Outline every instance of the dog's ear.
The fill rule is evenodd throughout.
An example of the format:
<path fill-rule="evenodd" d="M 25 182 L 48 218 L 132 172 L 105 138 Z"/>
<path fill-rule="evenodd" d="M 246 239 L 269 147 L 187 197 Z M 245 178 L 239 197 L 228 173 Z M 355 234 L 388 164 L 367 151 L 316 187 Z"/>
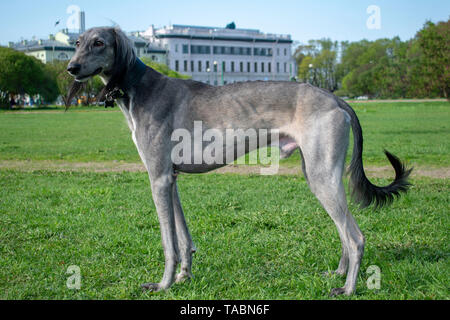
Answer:
<path fill-rule="evenodd" d="M 63 98 L 65 105 L 65 111 L 67 111 L 71 104 L 72 99 L 76 96 L 79 91 L 83 88 L 84 85 L 85 84 L 77 81 L 73 81 L 73 82 L 69 88 L 67 96 Z"/>
<path fill-rule="evenodd" d="M 120 84 L 128 70 L 132 65 L 136 57 L 135 53 L 130 41 L 124 33 L 119 28 L 115 28 L 111 30 L 114 38 L 114 64 L 110 79 L 106 86 L 101 92 L 98 97 L 98 101 L 104 101 L 105 97 L 107 93 L 113 90 Z"/>

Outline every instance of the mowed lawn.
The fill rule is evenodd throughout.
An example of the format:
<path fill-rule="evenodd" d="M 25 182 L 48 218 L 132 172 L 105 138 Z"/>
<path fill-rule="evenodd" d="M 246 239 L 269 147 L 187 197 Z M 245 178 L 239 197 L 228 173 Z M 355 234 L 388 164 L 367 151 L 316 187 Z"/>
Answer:
<path fill-rule="evenodd" d="M 57 111 L 31 112 L 0 112 L 0 160 L 53 160 L 76 161 L 107 161 L 114 160 L 130 162 L 140 162 L 139 156 L 132 141 L 130 132 L 123 116 L 116 108 L 114 112 L 99 108 L 78 110 L 74 108 L 65 113 L 61 110 Z M 375 103 L 353 104 L 362 125 L 364 138 L 364 160 L 366 165 L 389 165 L 382 151 L 386 149 L 413 165 L 440 166 L 450 166 L 450 104 L 446 102 L 399 102 L 395 103 Z M 299 164 L 299 153 L 281 163 L 291 166 Z"/>
<path fill-rule="evenodd" d="M 186 284 L 177 284 L 164 293 L 143 293 L 140 288 L 141 283 L 159 280 L 162 276 L 164 260 L 157 217 L 151 197 L 147 174 L 138 172 L 104 173 L 47 170 L 27 172 L 19 170 L 2 169 L 0 173 L 0 299 L 328 299 L 329 290 L 344 284 L 345 278 L 323 276 L 321 272 L 336 269 L 340 255 L 340 242 L 335 226 L 309 190 L 303 176 L 269 176 L 228 174 L 184 175 L 179 177 L 180 192 L 187 220 L 197 247 L 193 267 L 194 279 Z M 449 237 L 449 180 L 414 177 L 412 190 L 389 207 L 377 210 L 368 209 L 360 210 L 352 203 L 350 208 L 366 237 L 367 242 L 356 295 L 337 299 L 449 299 L 450 282 Z M 94 111 L 0 113 L 0 160 L 127 161 L 140 161 L 121 113 L 94 109 Z M 385 147 L 414 166 L 449 167 L 450 110 L 447 102 L 432 103 L 371 103 L 354 105 L 363 126 L 365 141 L 364 159 L 367 165 L 387 165 L 381 150 Z M 81 290 L 67 289 L 67 267 L 77 265 L 81 272 Z M 368 289 L 366 282 L 371 275 L 367 270 L 373 264 L 381 269 L 381 288 L 376 290 Z M 391 180 L 372 178 L 373 183 L 386 186 Z M 298 158 L 283 163 L 290 166 L 298 163 Z"/>

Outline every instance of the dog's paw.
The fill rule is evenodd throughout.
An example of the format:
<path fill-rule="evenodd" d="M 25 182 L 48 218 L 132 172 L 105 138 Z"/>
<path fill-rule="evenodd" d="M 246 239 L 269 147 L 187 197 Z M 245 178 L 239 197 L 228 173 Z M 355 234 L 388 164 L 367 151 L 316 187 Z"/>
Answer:
<path fill-rule="evenodd" d="M 347 294 L 345 288 L 333 288 L 330 293 L 330 296 L 333 297 L 344 294 Z"/>
<path fill-rule="evenodd" d="M 175 283 L 182 283 L 187 281 L 191 279 L 192 278 L 192 274 L 187 273 L 183 272 L 181 272 L 176 275 Z"/>
<path fill-rule="evenodd" d="M 143 290 L 144 291 L 153 292 L 157 292 L 161 290 L 160 285 L 157 283 L 144 283 L 146 284 L 142 284 L 141 287 Z"/>

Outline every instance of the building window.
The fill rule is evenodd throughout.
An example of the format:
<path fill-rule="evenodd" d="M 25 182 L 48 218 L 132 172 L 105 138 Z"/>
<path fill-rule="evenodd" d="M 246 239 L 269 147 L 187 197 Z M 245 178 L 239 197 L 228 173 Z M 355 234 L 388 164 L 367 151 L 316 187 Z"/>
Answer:
<path fill-rule="evenodd" d="M 183 45 L 182 49 L 182 53 L 184 54 L 188 54 L 189 52 L 189 46 L 187 45 Z"/>
<path fill-rule="evenodd" d="M 188 70 L 188 61 L 186 60 L 184 60 L 184 72 L 187 72 Z"/>
<path fill-rule="evenodd" d="M 254 64 L 254 72 L 257 73 L 258 71 L 258 65 L 256 61 Z"/>
<path fill-rule="evenodd" d="M 285 47 L 284 51 L 284 55 L 287 56 L 287 49 Z"/>
<path fill-rule="evenodd" d="M 208 68 L 210 72 L 210 61 L 206 61 L 206 69 L 208 72 Z"/>
<path fill-rule="evenodd" d="M 281 55 L 280 54 L 280 48 L 277 48 L 277 56 Z"/>
<path fill-rule="evenodd" d="M 243 73 L 244 71 L 244 63 L 242 62 L 240 62 L 240 72 Z"/>
<path fill-rule="evenodd" d="M 253 48 L 253 54 L 256 56 L 272 56 L 273 54 L 273 53 L 272 49 L 268 48 Z"/>
<path fill-rule="evenodd" d="M 175 44 L 175 52 L 178 53 L 178 44 Z"/>
<path fill-rule="evenodd" d="M 268 66 L 268 73 L 271 73 L 272 72 L 271 68 L 272 70 L 271 65 L 271 64 L 269 61 Z"/>
<path fill-rule="evenodd" d="M 231 63 L 231 72 L 234 72 L 235 70 L 235 63 L 233 60 Z"/>
<path fill-rule="evenodd" d="M 264 62 L 261 62 L 261 72 L 264 73 L 265 71 L 265 66 Z"/>
<path fill-rule="evenodd" d="M 63 60 L 61 61 L 68 60 L 69 60 L 69 58 L 67 54 L 65 53 L 59 53 L 57 57 L 58 60 Z"/>
<path fill-rule="evenodd" d="M 214 54 L 221 55 L 251 55 L 252 49 L 253 48 L 245 47 L 235 47 L 217 46 L 213 46 L 212 50 Z M 211 50 L 209 46 L 209 51 L 206 53 L 210 54 Z M 193 53 L 192 50 L 191 48 L 191 53 Z"/>
<path fill-rule="evenodd" d="M 175 71 L 179 72 L 179 62 L 177 59 L 175 62 Z"/>
<path fill-rule="evenodd" d="M 202 62 L 200 61 L 198 61 L 198 72 L 202 72 Z"/>
<path fill-rule="evenodd" d="M 287 63 L 284 63 L 284 73 L 287 73 Z"/>
<path fill-rule="evenodd" d="M 222 72 L 226 72 L 226 63 L 224 60 L 222 63 Z"/>
<path fill-rule="evenodd" d="M 209 46 L 195 45 L 191 45 L 191 54 L 210 54 L 211 52 L 211 47 Z"/>
<path fill-rule="evenodd" d="M 218 72 L 218 66 L 217 62 L 214 62 L 214 72 Z"/>
<path fill-rule="evenodd" d="M 251 71 L 251 63 L 249 62 L 247 62 L 247 72 L 250 73 Z"/>
<path fill-rule="evenodd" d="M 276 72 L 279 73 L 280 73 L 280 64 L 281 63 L 277 62 Z"/>
<path fill-rule="evenodd" d="M 191 72 L 194 72 L 194 61 L 191 61 L 190 64 L 190 68 Z"/>

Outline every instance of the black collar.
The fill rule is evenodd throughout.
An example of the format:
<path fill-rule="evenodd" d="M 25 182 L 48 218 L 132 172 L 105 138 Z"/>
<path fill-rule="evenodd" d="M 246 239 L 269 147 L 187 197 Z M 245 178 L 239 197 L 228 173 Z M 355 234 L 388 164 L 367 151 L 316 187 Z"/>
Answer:
<path fill-rule="evenodd" d="M 137 57 L 133 65 L 128 71 L 125 75 L 119 86 L 117 86 L 105 94 L 106 101 L 112 102 L 117 99 L 129 98 L 128 93 L 133 86 L 137 84 L 141 80 L 145 73 L 148 67 Z"/>

